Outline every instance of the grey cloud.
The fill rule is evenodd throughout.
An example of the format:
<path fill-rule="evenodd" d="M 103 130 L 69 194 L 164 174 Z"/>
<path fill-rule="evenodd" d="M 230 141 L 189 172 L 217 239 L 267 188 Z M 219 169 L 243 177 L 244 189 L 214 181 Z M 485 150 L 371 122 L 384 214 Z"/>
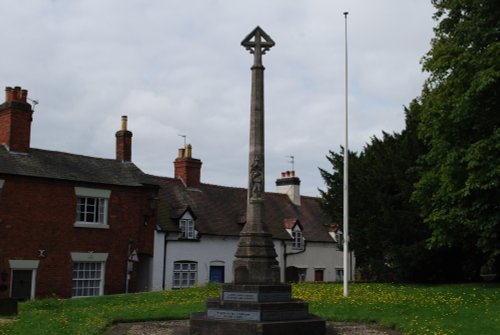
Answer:
<path fill-rule="evenodd" d="M 314 195 L 323 184 L 317 167 L 329 168 L 325 156 L 330 149 L 337 151 L 343 143 L 344 125 L 344 11 L 349 10 L 350 96 L 350 147 L 359 151 L 372 135 L 400 130 L 404 120 L 403 106 L 418 94 L 423 81 L 419 61 L 428 48 L 432 32 L 432 9 L 429 3 L 415 0 L 353 1 L 253 1 L 193 0 L 184 2 L 152 0 L 147 2 L 110 0 L 66 1 L 30 0 L 15 3 L 0 23 L 5 49 L 0 75 L 2 86 L 20 85 L 29 90 L 29 96 L 41 100 L 34 114 L 32 145 L 36 147 L 103 157 L 114 157 L 114 132 L 119 129 L 121 115 L 129 115 L 129 129 L 133 131 L 133 159 L 145 172 L 173 176 L 172 162 L 183 142 L 178 133 L 186 133 L 194 148 L 194 155 L 203 161 L 202 180 L 209 183 L 246 187 L 248 123 L 250 104 L 250 71 L 252 56 L 238 43 L 258 24 L 276 40 L 276 45 L 265 57 L 266 75 L 266 188 L 274 191 L 274 181 L 280 172 L 291 168 L 285 155 L 296 155 L 296 167 L 305 194 Z"/>

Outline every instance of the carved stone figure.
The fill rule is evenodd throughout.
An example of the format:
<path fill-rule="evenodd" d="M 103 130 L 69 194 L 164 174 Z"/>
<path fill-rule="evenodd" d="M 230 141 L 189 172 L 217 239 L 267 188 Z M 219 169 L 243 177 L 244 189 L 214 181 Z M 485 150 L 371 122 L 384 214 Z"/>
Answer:
<path fill-rule="evenodd" d="M 260 162 L 260 158 L 256 157 L 253 162 L 250 171 L 250 179 L 251 183 L 250 187 L 251 189 L 251 193 L 250 198 L 254 199 L 257 198 L 261 198 L 262 196 L 263 186 L 263 182 L 264 178 L 261 165 Z"/>

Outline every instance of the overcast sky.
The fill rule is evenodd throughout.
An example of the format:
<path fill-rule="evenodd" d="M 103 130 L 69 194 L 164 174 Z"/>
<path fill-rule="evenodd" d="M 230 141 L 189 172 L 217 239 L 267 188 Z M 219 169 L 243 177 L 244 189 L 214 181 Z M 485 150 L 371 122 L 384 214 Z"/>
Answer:
<path fill-rule="evenodd" d="M 120 127 L 120 115 L 127 115 L 133 136 L 132 160 L 146 173 L 173 177 L 173 161 L 184 142 L 180 134 L 185 134 L 193 147 L 193 156 L 202 160 L 202 182 L 227 186 L 246 187 L 247 177 L 251 66 L 253 58 L 239 43 L 258 25 L 277 43 L 263 58 L 265 69 L 266 157 L 266 191 L 274 191 L 276 179 L 282 171 L 291 170 L 288 156 L 295 156 L 295 169 L 301 180 L 301 194 L 316 196 L 325 187 L 317 167 L 330 169 L 326 156 L 329 150 L 337 151 L 344 142 L 344 54 L 344 12 L 348 10 L 349 100 L 349 148 L 358 152 L 374 136 L 380 136 L 382 130 L 390 133 L 400 131 L 404 125 L 404 106 L 419 94 L 426 74 L 421 71 L 420 59 L 429 49 L 435 23 L 432 19 L 433 9 L 429 0 L 255 0 L 251 1 L 211 0 L 73 0 L 30 0 L 14 1 L 0 0 L 2 15 L 0 22 L 1 51 L 0 86 L 21 86 L 29 91 L 29 98 L 38 100 L 33 117 L 31 147 L 106 158 L 115 158 L 115 133 Z"/>

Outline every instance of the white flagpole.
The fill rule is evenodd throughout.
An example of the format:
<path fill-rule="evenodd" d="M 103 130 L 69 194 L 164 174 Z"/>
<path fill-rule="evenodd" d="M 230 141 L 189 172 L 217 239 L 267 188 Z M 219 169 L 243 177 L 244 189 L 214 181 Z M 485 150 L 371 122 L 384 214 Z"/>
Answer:
<path fill-rule="evenodd" d="M 348 205 L 348 156 L 349 152 L 348 147 L 348 69 L 347 34 L 347 18 L 348 12 L 344 12 L 345 22 L 345 137 L 344 160 L 343 192 L 343 235 L 344 239 L 343 248 L 343 256 L 344 274 L 343 279 L 344 293 L 344 297 L 348 298 L 348 281 L 350 273 L 348 263 L 348 248 L 349 244 L 348 221 L 349 210 Z"/>

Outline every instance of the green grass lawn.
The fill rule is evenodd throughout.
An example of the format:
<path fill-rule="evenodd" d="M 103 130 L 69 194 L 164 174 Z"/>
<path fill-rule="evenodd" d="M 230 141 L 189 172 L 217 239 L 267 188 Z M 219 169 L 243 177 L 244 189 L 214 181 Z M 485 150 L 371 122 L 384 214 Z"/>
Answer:
<path fill-rule="evenodd" d="M 374 322 L 400 330 L 405 334 L 424 335 L 464 334 L 471 335 L 500 335 L 500 285 L 489 285 L 475 284 L 430 286 L 379 284 L 350 284 L 350 295 L 347 300 L 342 297 L 343 287 L 339 284 L 300 284 L 293 286 L 293 296 L 309 301 L 311 312 L 328 320 Z M 7 324 L 0 324 L 0 335 L 13 334 L 62 334 L 103 334 L 116 321 L 135 321 L 169 319 L 187 319 L 193 311 L 204 311 L 205 297 L 221 295 L 218 285 L 191 289 L 137 294 L 60 300 L 56 299 L 47 299 L 28 302 L 20 304 L 20 311 L 14 322 Z"/>

